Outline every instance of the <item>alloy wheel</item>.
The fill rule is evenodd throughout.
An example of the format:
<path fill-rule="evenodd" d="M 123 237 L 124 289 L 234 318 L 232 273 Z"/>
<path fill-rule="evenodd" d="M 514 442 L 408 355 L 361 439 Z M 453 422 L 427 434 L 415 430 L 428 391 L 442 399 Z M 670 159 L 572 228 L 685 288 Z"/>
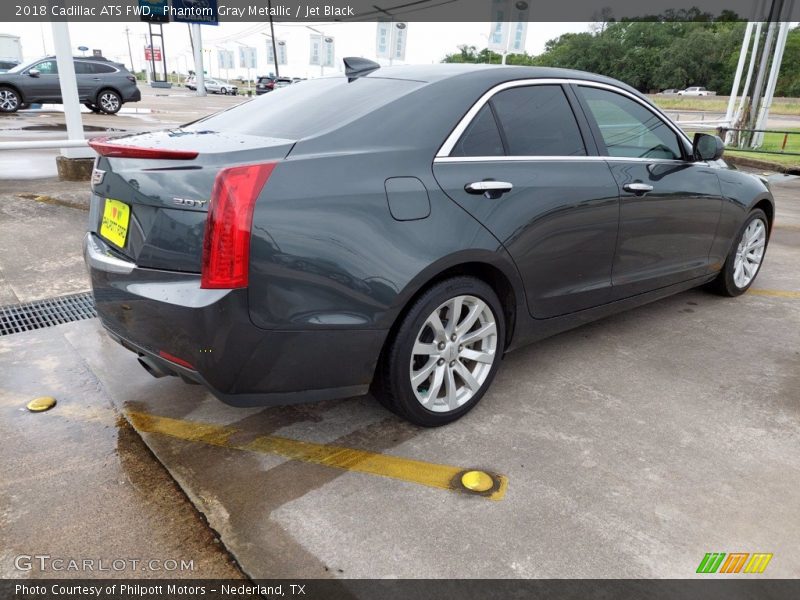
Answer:
<path fill-rule="evenodd" d="M 415 339 L 410 362 L 409 375 L 414 395 L 423 407 L 433 412 L 451 412 L 464 405 L 480 390 L 490 373 L 497 356 L 498 335 L 496 318 L 489 306 L 480 298 L 469 295 L 459 295 L 442 304 L 428 316 Z"/>
<path fill-rule="evenodd" d="M 19 98 L 16 93 L 11 90 L 5 89 L 7 90 L 0 90 L 0 111 L 7 112 L 12 112 L 18 109 L 19 105 Z"/>
<path fill-rule="evenodd" d="M 743 233 L 735 255 L 733 277 L 735 285 L 741 289 L 747 287 L 755 277 L 760 267 L 764 254 L 766 242 L 766 224 L 759 218 L 755 218 L 748 226 Z"/>
<path fill-rule="evenodd" d="M 116 94 L 110 92 L 106 92 L 100 95 L 100 105 L 103 110 L 108 113 L 113 113 L 118 111 L 120 107 L 120 103 L 119 99 Z"/>

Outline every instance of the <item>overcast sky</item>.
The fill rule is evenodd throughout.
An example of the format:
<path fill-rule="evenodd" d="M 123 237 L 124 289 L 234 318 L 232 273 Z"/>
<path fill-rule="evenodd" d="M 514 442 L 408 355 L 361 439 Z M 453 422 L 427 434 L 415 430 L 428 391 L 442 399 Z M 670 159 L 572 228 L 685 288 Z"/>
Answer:
<path fill-rule="evenodd" d="M 413 23 L 408 24 L 408 41 L 405 64 L 428 64 L 438 62 L 448 53 L 455 52 L 460 44 L 476 45 L 479 49 L 486 47 L 490 23 Z M 70 28 L 73 48 L 84 46 L 101 49 L 107 58 L 130 65 L 125 30 L 130 27 L 130 40 L 136 69 L 142 68 L 144 61 L 143 49 L 148 26 L 143 23 L 71 23 Z M 250 75 L 265 74 L 275 69 L 267 65 L 268 23 L 227 23 L 219 26 L 202 26 L 205 51 L 205 69 L 213 76 L 226 76 L 218 70 L 217 48 L 237 50 L 241 44 L 258 48 L 258 67 Z M 335 39 L 336 69 L 325 68 L 326 74 L 341 70 L 341 58 L 347 56 L 361 56 L 374 59 L 376 51 L 376 23 L 339 23 L 329 22 L 310 24 Z M 309 65 L 310 44 L 309 37 L 313 33 L 302 24 L 275 24 L 276 39 L 287 41 L 288 65 L 281 67 L 281 75 L 312 77 L 320 75 L 320 67 Z M 21 36 L 25 60 L 34 59 L 54 51 L 50 23 L 0 23 L 0 33 L 12 33 Z M 167 70 L 185 72 L 188 68 L 193 69 L 187 24 L 172 23 L 165 27 Z M 590 23 L 529 23 L 526 50 L 532 54 L 540 54 L 546 41 L 567 32 L 588 31 Z M 230 71 L 230 77 L 246 75 L 246 70 L 237 68 Z"/>

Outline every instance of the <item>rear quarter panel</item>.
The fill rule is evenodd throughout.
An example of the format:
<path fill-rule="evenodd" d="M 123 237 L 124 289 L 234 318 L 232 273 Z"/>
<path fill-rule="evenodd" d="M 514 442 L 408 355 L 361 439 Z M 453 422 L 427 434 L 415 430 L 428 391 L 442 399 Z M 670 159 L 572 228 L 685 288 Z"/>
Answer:
<path fill-rule="evenodd" d="M 410 150 L 367 151 L 356 155 L 313 156 L 279 162 L 256 207 L 252 229 L 249 303 L 253 323 L 267 329 L 315 329 L 320 328 L 389 329 L 404 305 L 427 281 L 451 266 L 474 261 L 492 264 L 514 277 L 516 273 L 499 241 L 439 189 L 428 165 L 421 166 L 417 152 Z M 390 213 L 384 186 L 386 178 L 411 175 L 420 179 L 427 188 L 432 210 L 427 218 L 409 221 L 396 221 Z"/>

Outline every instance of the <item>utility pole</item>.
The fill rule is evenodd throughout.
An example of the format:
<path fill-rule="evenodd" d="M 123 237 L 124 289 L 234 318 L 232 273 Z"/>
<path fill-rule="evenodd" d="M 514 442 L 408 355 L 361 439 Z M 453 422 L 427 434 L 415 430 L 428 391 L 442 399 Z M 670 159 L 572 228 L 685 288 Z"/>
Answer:
<path fill-rule="evenodd" d="M 193 49 L 195 65 L 196 85 L 196 96 L 206 96 L 204 67 L 203 60 L 202 40 L 201 27 L 197 22 L 190 25 L 192 30 Z"/>
<path fill-rule="evenodd" d="M 279 78 L 279 63 L 277 53 L 277 47 L 276 43 L 272 13 L 271 0 L 268 0 L 269 17 L 271 40 L 273 50 L 273 54 L 275 70 L 275 76 Z"/>
<path fill-rule="evenodd" d="M 124 31 L 125 31 L 127 40 L 127 44 L 129 52 L 129 55 L 131 63 L 131 72 L 135 74 L 135 68 L 130 40 L 130 29 L 127 25 Z"/>

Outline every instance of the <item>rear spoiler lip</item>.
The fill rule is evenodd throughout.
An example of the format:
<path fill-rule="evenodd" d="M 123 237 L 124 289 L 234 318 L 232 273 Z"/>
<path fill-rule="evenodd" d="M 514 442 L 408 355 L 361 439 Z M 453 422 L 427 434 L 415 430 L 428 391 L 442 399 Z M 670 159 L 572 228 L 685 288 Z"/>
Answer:
<path fill-rule="evenodd" d="M 88 142 L 89 146 L 100 156 L 112 158 L 131 158 L 161 160 L 195 160 L 199 155 L 198 151 L 151 148 L 119 144 L 114 142 L 113 138 L 103 137 L 94 138 Z"/>

